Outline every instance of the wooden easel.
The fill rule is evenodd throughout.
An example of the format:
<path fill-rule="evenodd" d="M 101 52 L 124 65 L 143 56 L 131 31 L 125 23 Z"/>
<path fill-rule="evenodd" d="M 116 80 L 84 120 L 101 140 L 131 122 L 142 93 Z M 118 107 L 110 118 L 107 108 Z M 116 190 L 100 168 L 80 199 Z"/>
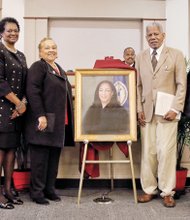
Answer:
<path fill-rule="evenodd" d="M 132 153 L 131 147 L 132 145 L 132 141 L 130 140 L 127 141 L 129 152 L 129 158 L 125 160 L 112 160 L 112 149 L 111 147 L 110 154 L 110 160 L 86 160 L 88 145 L 89 141 L 87 140 L 85 140 L 83 141 L 85 145 L 84 148 L 84 152 L 82 162 L 82 166 L 81 170 L 79 186 L 78 195 L 78 200 L 77 202 L 79 206 L 82 192 L 83 182 L 84 176 L 85 164 L 98 164 L 96 163 L 103 164 L 110 164 L 111 172 L 111 189 L 112 191 L 114 187 L 113 178 L 113 166 L 111 166 L 115 163 L 130 163 L 132 177 L 132 181 L 134 197 L 135 203 L 137 203 L 137 193 L 135 179 L 134 169 Z"/>

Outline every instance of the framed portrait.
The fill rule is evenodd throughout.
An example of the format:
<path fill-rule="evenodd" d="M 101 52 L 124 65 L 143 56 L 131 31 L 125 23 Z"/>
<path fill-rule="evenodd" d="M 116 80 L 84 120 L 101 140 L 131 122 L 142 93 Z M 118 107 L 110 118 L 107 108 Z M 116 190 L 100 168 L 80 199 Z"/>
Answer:
<path fill-rule="evenodd" d="M 134 70 L 114 69 L 76 69 L 75 74 L 75 137 L 75 141 L 82 141 L 86 140 L 95 142 L 106 141 L 136 141 L 137 137 L 136 110 L 136 74 Z"/>

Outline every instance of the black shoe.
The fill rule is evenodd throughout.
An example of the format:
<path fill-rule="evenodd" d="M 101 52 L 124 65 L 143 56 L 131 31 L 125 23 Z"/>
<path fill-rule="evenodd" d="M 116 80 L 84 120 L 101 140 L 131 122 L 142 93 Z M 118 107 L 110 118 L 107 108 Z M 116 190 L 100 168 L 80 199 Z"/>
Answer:
<path fill-rule="evenodd" d="M 19 195 L 19 194 L 16 190 L 15 188 L 11 188 L 11 193 L 12 191 L 13 196 L 18 197 Z"/>
<path fill-rule="evenodd" d="M 32 200 L 38 204 L 45 205 L 49 205 L 49 201 L 42 197 L 43 198 L 36 198 Z"/>
<path fill-rule="evenodd" d="M 45 197 L 50 200 L 53 201 L 57 202 L 61 201 L 61 199 L 57 194 L 53 193 L 51 194 L 45 194 Z"/>
<path fill-rule="evenodd" d="M 23 202 L 20 198 L 16 197 L 11 197 L 6 194 L 4 195 L 7 200 L 8 198 L 8 202 L 16 205 L 22 205 L 23 203 Z"/>
<path fill-rule="evenodd" d="M 19 195 L 18 191 L 16 191 L 16 190 L 13 186 L 11 189 L 11 192 L 14 197 L 18 197 Z M 2 188 L 2 194 L 5 196 L 6 195 L 5 190 L 6 189 Z"/>
<path fill-rule="evenodd" d="M 5 209 L 14 209 L 14 205 L 8 202 L 3 202 L 5 203 L 0 202 L 0 208 Z"/>

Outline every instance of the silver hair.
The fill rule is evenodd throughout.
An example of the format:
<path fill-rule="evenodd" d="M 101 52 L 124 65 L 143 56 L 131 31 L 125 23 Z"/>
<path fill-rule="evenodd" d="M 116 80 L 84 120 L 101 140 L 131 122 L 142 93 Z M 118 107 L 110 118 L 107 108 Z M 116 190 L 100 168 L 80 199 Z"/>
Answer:
<path fill-rule="evenodd" d="M 158 28 L 158 29 L 162 34 L 163 32 L 163 28 L 161 24 L 157 22 L 154 21 L 154 22 L 149 23 L 146 27 L 146 35 L 148 33 L 148 29 L 149 27 L 153 27 L 153 26 Z"/>

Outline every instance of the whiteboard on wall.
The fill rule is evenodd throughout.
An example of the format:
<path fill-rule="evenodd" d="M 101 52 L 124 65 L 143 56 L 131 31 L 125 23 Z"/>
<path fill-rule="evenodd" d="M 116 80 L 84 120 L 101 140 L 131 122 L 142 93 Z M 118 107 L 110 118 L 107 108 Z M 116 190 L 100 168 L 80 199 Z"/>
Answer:
<path fill-rule="evenodd" d="M 78 68 L 93 68 L 94 64 L 97 59 L 103 59 L 107 56 L 112 56 L 118 59 L 123 59 L 123 50 L 127 47 L 133 47 L 137 54 L 141 48 L 141 20 L 112 20 L 90 19 L 92 20 L 84 19 L 79 20 L 71 19 L 51 19 L 49 22 L 49 36 L 53 38 L 58 46 L 58 57 L 57 61 L 66 71 L 70 70 L 74 70 Z"/>

